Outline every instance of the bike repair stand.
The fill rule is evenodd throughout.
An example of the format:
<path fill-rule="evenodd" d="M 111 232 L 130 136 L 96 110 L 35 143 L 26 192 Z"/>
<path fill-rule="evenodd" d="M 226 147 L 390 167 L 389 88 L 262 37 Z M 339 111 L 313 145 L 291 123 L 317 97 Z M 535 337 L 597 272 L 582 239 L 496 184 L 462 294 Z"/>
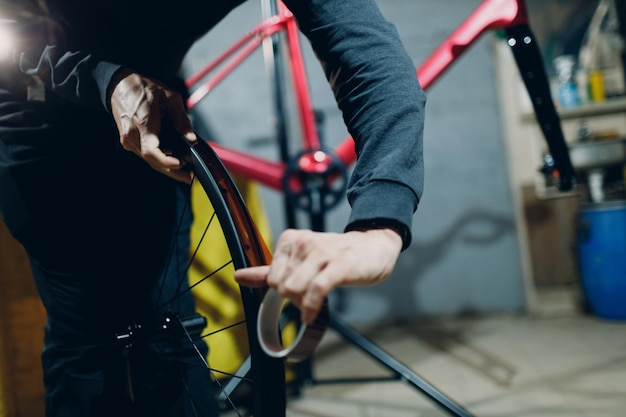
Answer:
<path fill-rule="evenodd" d="M 277 37 L 270 37 L 265 40 L 270 53 L 265 55 L 265 61 L 272 78 L 275 132 L 280 156 L 287 167 L 287 172 L 283 179 L 285 219 L 287 228 L 297 228 L 295 212 L 297 208 L 303 209 L 309 216 L 311 230 L 321 232 L 325 231 L 325 213 L 344 198 L 347 185 L 347 175 L 345 165 L 330 152 L 326 152 L 323 148 L 305 150 L 293 158 L 289 151 L 287 122 L 283 116 L 289 114 L 284 98 L 283 84 L 284 78 L 284 65 L 279 43 Z M 296 390 L 303 386 L 319 384 L 367 382 L 380 381 L 404 381 L 420 391 L 451 416 L 462 417 L 473 417 L 469 412 L 442 393 L 411 370 L 357 331 L 331 312 L 329 316 L 329 327 L 372 359 L 392 372 L 391 376 L 380 378 L 339 379 L 322 381 L 314 379 L 311 358 L 296 364 Z M 269 0 L 262 2 L 264 15 L 268 17 L 277 13 L 276 2 Z M 317 111 L 315 115 L 320 143 L 323 143 L 322 133 L 323 115 Z M 336 292 L 341 303 L 342 290 Z"/>
<path fill-rule="evenodd" d="M 302 152 L 289 161 L 284 183 L 285 190 L 288 201 L 285 206 L 304 210 L 309 214 L 312 231 L 325 231 L 324 219 L 326 211 L 339 203 L 344 196 L 347 179 L 346 169 L 340 160 L 321 149 Z M 391 371 L 392 375 L 388 377 L 360 378 L 349 378 L 325 380 L 314 379 L 312 368 L 312 360 L 308 359 L 296 365 L 296 381 L 299 386 L 309 386 L 319 384 L 369 382 L 386 381 L 404 381 L 423 393 L 451 415 L 461 417 L 471 417 L 470 413 L 443 394 L 389 354 L 354 329 L 332 312 L 329 316 L 329 327 L 345 339 L 384 367 Z M 288 227 L 297 227 L 294 223 Z"/>

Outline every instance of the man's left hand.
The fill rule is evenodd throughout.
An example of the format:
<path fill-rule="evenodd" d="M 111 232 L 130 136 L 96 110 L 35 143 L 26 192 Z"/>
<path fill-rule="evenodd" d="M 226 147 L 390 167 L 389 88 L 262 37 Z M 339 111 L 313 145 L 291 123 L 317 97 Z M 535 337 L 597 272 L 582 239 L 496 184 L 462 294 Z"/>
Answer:
<path fill-rule="evenodd" d="M 307 230 L 287 230 L 282 233 L 277 243 L 273 259 L 270 265 L 241 269 L 235 272 L 235 279 L 242 285 L 252 287 L 267 285 L 277 290 L 280 295 L 293 303 L 300 309 L 302 322 L 310 325 L 317 316 L 328 294 L 335 288 L 342 286 L 365 286 L 378 283 L 386 279 L 392 272 L 402 247 L 402 240 L 399 234 L 392 229 L 381 228 L 343 233 L 315 232 Z"/>

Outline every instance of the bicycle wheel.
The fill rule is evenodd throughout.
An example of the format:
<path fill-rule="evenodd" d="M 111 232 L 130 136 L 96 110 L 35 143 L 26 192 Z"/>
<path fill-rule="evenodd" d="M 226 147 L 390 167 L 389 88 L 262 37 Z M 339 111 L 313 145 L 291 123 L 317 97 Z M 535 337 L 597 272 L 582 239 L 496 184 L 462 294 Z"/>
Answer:
<path fill-rule="evenodd" d="M 283 360 L 270 357 L 262 351 L 257 337 L 256 326 L 258 312 L 265 290 L 238 287 L 242 310 L 242 319 L 226 324 L 223 329 L 213 329 L 209 318 L 208 332 L 202 332 L 205 322 L 202 317 L 182 318 L 171 317 L 167 319 L 168 325 L 179 330 L 177 334 L 187 338 L 192 343 L 203 337 L 211 348 L 211 336 L 223 332 L 237 332 L 237 337 L 247 345 L 246 359 L 235 371 L 221 368 L 220 364 L 212 363 L 201 349 L 196 349 L 198 356 L 190 366 L 198 366 L 208 373 L 216 384 L 219 403 L 233 416 L 252 415 L 256 417 L 280 417 L 285 415 L 286 399 L 285 369 Z M 175 139 L 171 146 L 176 156 L 187 163 L 194 173 L 194 180 L 202 195 L 211 201 L 203 207 L 212 207 L 212 212 L 204 215 L 208 220 L 204 236 L 221 236 L 225 242 L 205 242 L 206 238 L 200 240 L 197 248 L 192 248 L 193 253 L 203 250 L 212 250 L 206 246 L 228 247 L 227 257 L 218 261 L 218 270 L 230 275 L 235 269 L 251 266 L 267 264 L 270 260 L 270 255 L 244 204 L 243 200 L 230 176 L 215 153 L 207 143 L 201 140 L 192 145 L 183 138 Z M 211 280 L 217 275 L 217 271 L 205 271 L 200 278 L 182 287 L 187 291 L 211 284 Z M 242 391 L 246 393 L 244 402 L 239 400 Z M 233 367 L 230 362 L 226 367 Z M 209 231 L 216 228 L 216 232 Z"/>

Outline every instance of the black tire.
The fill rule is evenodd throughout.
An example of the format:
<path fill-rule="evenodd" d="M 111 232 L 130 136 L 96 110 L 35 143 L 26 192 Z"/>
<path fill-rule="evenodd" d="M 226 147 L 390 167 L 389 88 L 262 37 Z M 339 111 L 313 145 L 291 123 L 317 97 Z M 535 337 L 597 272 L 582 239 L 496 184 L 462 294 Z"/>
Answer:
<path fill-rule="evenodd" d="M 220 378 L 226 373 L 221 371 L 217 364 L 209 364 L 202 358 L 198 357 L 198 363 L 202 362 L 206 370 L 216 382 L 219 402 L 225 409 L 238 408 L 227 415 L 252 415 L 256 417 L 285 417 L 286 399 L 285 368 L 283 360 L 270 357 L 264 353 L 259 344 L 256 329 L 257 315 L 265 290 L 239 287 L 245 320 L 245 323 L 233 323 L 233 327 L 245 326 L 249 351 L 249 355 L 236 374 L 229 373 L 229 378 Z M 218 157 L 208 143 L 202 140 L 190 145 L 183 137 L 175 138 L 171 146 L 175 155 L 185 162 L 194 173 L 195 178 L 210 201 L 218 220 L 235 269 L 266 264 L 270 261 L 270 255 L 248 212 L 241 196 L 232 179 Z M 193 339 L 192 332 L 188 332 L 183 325 L 183 331 L 189 339 Z M 198 356 L 203 356 L 205 352 L 197 348 Z M 190 287 L 203 284 L 191 282 Z M 195 331 L 196 337 L 204 337 Z"/>

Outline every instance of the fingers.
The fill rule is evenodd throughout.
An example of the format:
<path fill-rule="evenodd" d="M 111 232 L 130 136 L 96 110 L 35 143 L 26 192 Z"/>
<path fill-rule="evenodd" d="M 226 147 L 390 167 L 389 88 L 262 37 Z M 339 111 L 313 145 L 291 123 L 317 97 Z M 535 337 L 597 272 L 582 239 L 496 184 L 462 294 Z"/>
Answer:
<path fill-rule="evenodd" d="M 399 235 L 391 229 L 374 229 L 339 234 L 335 233 L 321 233 L 304 230 L 286 230 L 279 238 L 271 265 L 265 267 L 244 269 L 237 272 L 236 278 L 242 285 L 261 286 L 265 282 L 283 297 L 288 299 L 300 309 L 302 322 L 309 324 L 313 322 L 324 303 L 325 299 L 335 287 L 347 285 L 369 285 L 377 283 L 387 278 L 393 270 L 401 249 L 402 241 Z"/>
<path fill-rule="evenodd" d="M 256 267 L 251 267 L 237 270 L 234 277 L 237 282 L 242 285 L 255 288 L 264 286 L 266 283 L 270 268 L 269 266 L 258 266 Z"/>
<path fill-rule="evenodd" d="M 281 234 L 267 279 L 269 286 L 275 288 L 281 296 L 290 300 L 300 309 L 302 321 L 307 324 L 312 323 L 316 317 L 330 291 L 336 286 L 335 282 L 342 276 L 333 259 L 336 255 L 326 249 L 324 242 L 330 237 L 323 234 L 303 230 L 299 231 L 289 230 Z"/>
<path fill-rule="evenodd" d="M 337 270 L 327 268 L 329 254 L 318 249 L 324 245 L 318 245 L 318 239 L 325 235 L 303 230 L 299 231 L 287 230 L 281 236 L 278 241 L 271 265 L 241 269 L 235 272 L 235 279 L 242 285 L 252 287 L 260 287 L 266 284 L 275 289 L 284 298 L 288 299 L 301 310 L 301 321 L 307 324 L 313 323 L 324 303 L 327 296 L 332 289 L 332 277 L 337 276 Z"/>
<path fill-rule="evenodd" d="M 319 271 L 315 276 L 311 276 L 303 292 L 298 293 L 301 297 L 298 305 L 301 313 L 301 319 L 303 323 L 310 324 L 314 322 L 325 301 L 326 298 L 334 287 L 333 283 L 333 277 L 336 276 L 332 268 L 327 268 Z"/>
<path fill-rule="evenodd" d="M 178 158 L 165 154 L 160 148 L 160 141 L 157 135 L 150 133 L 141 135 L 137 129 L 133 129 L 124 134 L 120 135 L 120 141 L 124 149 L 134 153 L 150 165 L 153 169 L 162 173 L 178 181 L 190 184 L 192 180 L 192 173 L 181 169 L 183 165 Z"/>
<path fill-rule="evenodd" d="M 153 133 L 147 133 L 139 137 L 140 148 L 137 154 L 154 169 L 178 181 L 190 184 L 193 177 L 192 173 L 186 170 L 182 169 L 184 164 L 176 157 L 166 154 L 160 147 L 161 142 L 159 136 Z"/>

